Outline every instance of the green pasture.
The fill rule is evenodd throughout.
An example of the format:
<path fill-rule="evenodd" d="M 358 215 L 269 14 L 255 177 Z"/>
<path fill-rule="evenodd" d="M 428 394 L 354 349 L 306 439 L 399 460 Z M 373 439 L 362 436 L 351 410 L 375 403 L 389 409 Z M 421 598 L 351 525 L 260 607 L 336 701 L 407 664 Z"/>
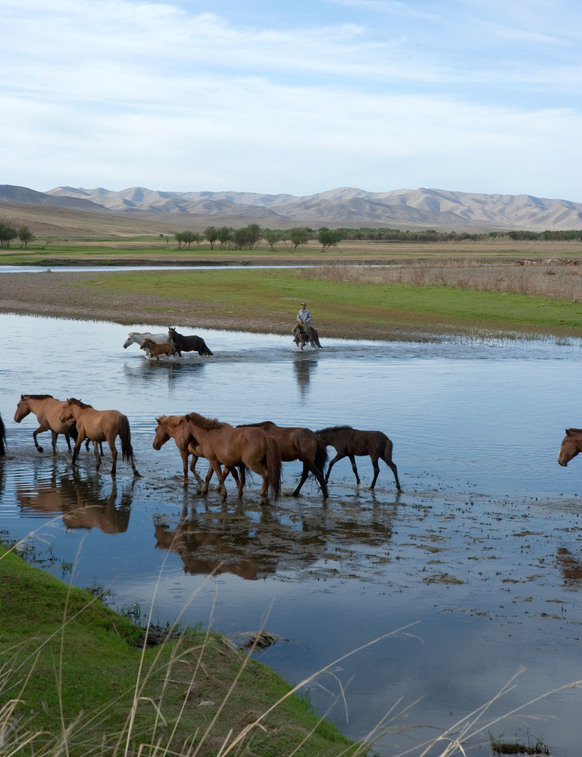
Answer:
<path fill-rule="evenodd" d="M 445 286 L 416 286 L 404 284 L 376 284 L 329 280 L 318 269 L 261 269 L 260 270 L 230 269 L 196 271 L 109 273 L 106 278 L 96 275 L 83 281 L 81 286 L 125 293 L 151 295 L 162 300 L 168 312 L 183 310 L 190 303 L 196 306 L 198 313 L 219 314 L 243 319 L 263 315 L 269 322 L 275 320 L 285 326 L 294 321 L 299 302 L 306 299 L 320 329 L 333 326 L 336 332 L 344 324 L 361 326 L 363 336 L 367 327 L 412 326 L 440 327 L 463 331 L 469 328 L 502 329 L 564 333 L 578 333 L 582 328 L 582 303 L 567 300 Z"/>

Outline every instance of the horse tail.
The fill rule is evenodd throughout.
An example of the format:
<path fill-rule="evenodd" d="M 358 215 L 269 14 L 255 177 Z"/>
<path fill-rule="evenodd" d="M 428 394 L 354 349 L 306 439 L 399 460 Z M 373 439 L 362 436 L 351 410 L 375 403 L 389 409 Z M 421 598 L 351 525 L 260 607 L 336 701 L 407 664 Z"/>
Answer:
<path fill-rule="evenodd" d="M 273 436 L 267 435 L 266 440 L 267 451 L 266 452 L 267 474 L 267 482 L 268 488 L 274 500 L 279 500 L 281 492 L 281 477 L 282 465 L 281 454 L 278 442 Z"/>
<path fill-rule="evenodd" d="M 134 467 L 135 462 L 133 448 L 131 442 L 131 433 L 128 418 L 124 415 L 121 416 L 119 436 L 121 441 L 122 453 L 122 459 L 130 463 Z"/>
<path fill-rule="evenodd" d="M 202 338 L 200 339 L 201 343 L 199 353 L 201 355 L 213 356 L 213 353 L 208 347 L 204 340 Z"/>
<path fill-rule="evenodd" d="M 382 450 L 382 457 L 384 461 L 389 465 L 392 461 L 393 447 L 393 443 L 389 437 L 385 436 L 385 442 L 384 446 Z"/>
<path fill-rule="evenodd" d="M 314 462 L 315 465 L 323 474 L 326 462 L 328 461 L 327 445 L 319 435 L 316 435 L 317 441 L 317 447 Z"/>
<path fill-rule="evenodd" d="M 5 442 L 6 438 L 5 426 L 2 418 L 0 414 L 0 457 L 5 456 L 6 452 L 6 446 Z"/>

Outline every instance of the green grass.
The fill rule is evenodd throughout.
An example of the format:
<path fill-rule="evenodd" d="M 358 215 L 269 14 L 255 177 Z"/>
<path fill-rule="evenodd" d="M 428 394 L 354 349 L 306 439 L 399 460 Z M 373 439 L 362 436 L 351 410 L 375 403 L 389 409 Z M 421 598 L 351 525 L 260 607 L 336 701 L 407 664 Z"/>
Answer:
<path fill-rule="evenodd" d="M 242 318 L 263 313 L 293 320 L 300 300 L 306 299 L 316 318 L 318 328 L 333 324 L 390 325 L 409 325 L 423 321 L 430 324 L 462 329 L 468 327 L 518 329 L 562 332 L 582 328 L 582 304 L 563 299 L 549 299 L 536 296 L 440 286 L 421 287 L 404 284 L 377 284 L 331 281 L 317 275 L 317 270 L 305 269 L 237 270 L 223 269 L 219 271 L 140 272 L 109 274 L 106 281 L 96 278 L 87 278 L 81 285 L 87 287 L 103 287 L 119 293 L 139 293 L 164 298 L 169 309 L 178 303 L 206 304 L 223 313 Z"/>
<path fill-rule="evenodd" d="M 361 749 L 347 740 L 334 726 L 316 717 L 306 699 L 291 693 L 291 687 L 273 671 L 231 647 L 222 636 L 191 629 L 156 647 L 144 648 L 142 629 L 105 606 L 89 592 L 69 587 L 0 546 L 0 754 L 66 755 L 70 757 L 125 753 L 125 749 L 145 755 L 154 754 L 154 744 L 180 755 L 195 745 L 200 755 L 213 755 L 239 737 L 242 747 L 236 754 L 279 757 L 296 749 L 297 756 L 359 754 Z M 60 738 L 67 746 L 57 746 Z"/>

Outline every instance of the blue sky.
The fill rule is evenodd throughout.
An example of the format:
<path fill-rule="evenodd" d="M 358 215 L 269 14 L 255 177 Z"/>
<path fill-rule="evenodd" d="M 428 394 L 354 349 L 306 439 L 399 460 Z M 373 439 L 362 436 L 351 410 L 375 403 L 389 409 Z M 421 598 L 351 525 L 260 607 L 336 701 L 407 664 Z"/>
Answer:
<path fill-rule="evenodd" d="M 493 194 L 521 194 L 582 202 L 582 4 L 577 0 L 263 0 L 50 0 L 2 0 L 0 7 L 0 113 L 0 182 L 44 191 L 62 185 L 119 189 L 136 186 L 172 191 L 227 190 L 306 195 L 348 185 L 375 192 L 424 187 Z"/>

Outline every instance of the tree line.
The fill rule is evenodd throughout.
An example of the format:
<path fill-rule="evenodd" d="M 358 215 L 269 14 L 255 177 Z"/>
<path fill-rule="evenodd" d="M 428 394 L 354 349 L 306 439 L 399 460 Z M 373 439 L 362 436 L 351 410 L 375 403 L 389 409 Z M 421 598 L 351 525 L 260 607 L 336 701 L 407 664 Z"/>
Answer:
<path fill-rule="evenodd" d="M 296 227 L 284 230 L 263 229 L 257 224 L 252 224 L 241 228 L 208 226 L 201 234 L 190 231 L 179 232 L 174 235 L 179 249 L 189 247 L 194 243 L 198 245 L 205 240 L 210 244 L 210 248 L 214 249 L 217 242 L 223 249 L 244 250 L 253 250 L 264 238 L 272 252 L 275 252 L 275 246 L 281 243 L 294 252 L 302 245 L 307 245 L 314 237 L 322 245 L 322 252 L 332 246 L 336 246 L 344 237 L 342 230 L 333 230 L 323 227 L 316 231 L 309 227 Z"/>

